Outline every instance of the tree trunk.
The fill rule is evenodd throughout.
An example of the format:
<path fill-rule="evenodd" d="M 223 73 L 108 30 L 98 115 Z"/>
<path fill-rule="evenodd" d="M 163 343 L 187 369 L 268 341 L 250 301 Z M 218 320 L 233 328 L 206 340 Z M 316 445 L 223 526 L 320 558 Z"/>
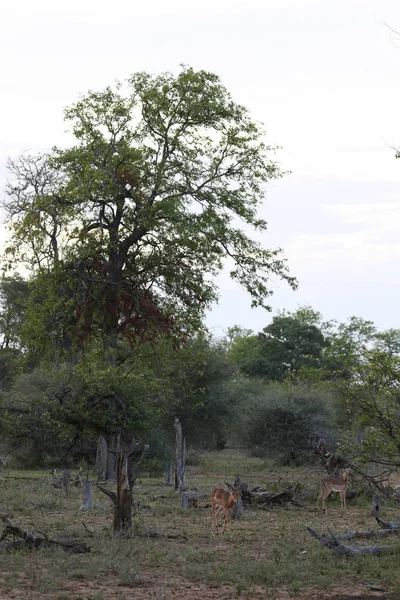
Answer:
<path fill-rule="evenodd" d="M 115 480 L 117 475 L 117 465 L 116 456 L 119 451 L 120 443 L 120 435 L 115 433 L 111 433 L 104 436 L 104 438 L 107 444 L 106 462 L 105 475 L 105 480 Z"/>
<path fill-rule="evenodd" d="M 98 476 L 98 480 L 102 481 L 106 480 L 107 464 L 108 457 L 107 456 L 107 443 L 103 436 L 100 435 L 98 439 L 96 455 L 95 468 L 96 473 L 97 472 Z"/>
<path fill-rule="evenodd" d="M 168 463 L 167 461 L 165 472 L 165 485 L 171 485 L 172 467 L 171 461 L 169 461 Z"/>
<path fill-rule="evenodd" d="M 185 472 L 185 459 L 186 451 L 185 440 L 182 433 L 182 426 L 178 418 L 175 416 L 174 424 L 176 435 L 176 457 L 175 480 L 175 490 L 183 491 Z"/>
<path fill-rule="evenodd" d="M 130 529 L 132 524 L 132 490 L 129 484 L 129 479 L 128 470 L 131 465 L 131 461 L 129 459 L 129 454 L 126 452 L 119 452 L 117 459 L 117 500 L 115 506 L 113 525 L 114 533 L 121 531 L 126 531 Z"/>
<path fill-rule="evenodd" d="M 62 488 L 64 497 L 68 497 L 70 480 L 70 469 L 67 469 L 63 471 L 62 476 Z"/>
<path fill-rule="evenodd" d="M 92 497 L 92 484 L 89 480 L 85 480 L 83 483 L 82 502 L 80 509 L 81 510 L 86 510 L 91 509 L 93 508 Z"/>
<path fill-rule="evenodd" d="M 116 453 L 117 481 L 117 494 L 111 491 L 98 484 L 98 489 L 107 495 L 112 501 L 114 505 L 114 510 L 113 527 L 114 533 L 122 532 L 127 532 L 131 529 L 132 519 L 132 506 L 133 502 L 132 493 L 134 482 L 137 476 L 137 472 L 133 473 L 133 461 L 140 456 L 136 463 L 136 467 L 139 467 L 147 452 L 149 447 L 148 445 L 140 446 L 134 439 L 128 450 L 120 450 Z"/>

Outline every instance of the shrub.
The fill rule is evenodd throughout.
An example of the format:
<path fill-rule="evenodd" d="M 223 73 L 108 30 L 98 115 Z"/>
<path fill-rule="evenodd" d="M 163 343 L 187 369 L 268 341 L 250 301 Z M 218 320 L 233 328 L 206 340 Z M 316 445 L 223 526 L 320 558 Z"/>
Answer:
<path fill-rule="evenodd" d="M 282 384 L 271 384 L 265 387 L 263 394 L 247 406 L 243 416 L 242 427 L 242 437 L 246 446 L 257 456 L 272 456 L 276 458 L 286 458 L 291 456 L 297 461 L 309 453 L 309 440 L 317 431 L 320 435 L 333 426 L 333 414 L 331 398 L 327 392 L 321 388 L 312 389 L 304 385 Z"/>

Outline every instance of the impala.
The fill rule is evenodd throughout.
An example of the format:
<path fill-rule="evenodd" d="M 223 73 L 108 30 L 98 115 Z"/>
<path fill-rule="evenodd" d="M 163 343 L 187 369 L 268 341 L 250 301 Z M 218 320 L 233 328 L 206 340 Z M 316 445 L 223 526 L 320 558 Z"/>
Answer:
<path fill-rule="evenodd" d="M 321 490 L 317 500 L 317 507 L 320 500 L 322 499 L 322 506 L 325 512 L 326 510 L 326 500 L 332 492 L 336 492 L 340 494 L 341 508 L 342 510 L 346 510 L 346 491 L 348 483 L 348 475 L 351 469 L 347 468 L 342 471 L 341 477 L 336 478 L 334 477 L 328 477 L 321 480 L 320 484 Z"/>
<path fill-rule="evenodd" d="M 223 510 L 224 514 L 224 524 L 222 534 L 223 535 L 226 527 L 229 522 L 229 512 L 237 503 L 240 496 L 239 490 L 235 488 L 232 490 L 226 490 L 222 488 L 215 488 L 211 494 L 212 516 L 212 526 L 215 527 L 216 534 L 218 534 L 218 516 Z"/>

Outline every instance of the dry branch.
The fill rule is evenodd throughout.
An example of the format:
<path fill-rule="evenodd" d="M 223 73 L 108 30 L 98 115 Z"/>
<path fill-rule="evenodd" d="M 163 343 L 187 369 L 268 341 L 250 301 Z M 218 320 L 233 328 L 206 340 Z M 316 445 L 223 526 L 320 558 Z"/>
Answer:
<path fill-rule="evenodd" d="M 387 537 L 393 534 L 400 534 L 400 529 L 394 528 L 386 528 L 384 529 L 375 530 L 357 531 L 351 531 L 340 534 L 336 534 L 336 538 L 341 540 L 356 539 L 363 539 L 383 537 Z"/>
<path fill-rule="evenodd" d="M 5 516 L 0 516 L 0 519 L 4 522 L 6 526 L 0 539 L 3 548 L 9 551 L 13 549 L 20 548 L 36 549 L 40 547 L 48 547 L 55 546 L 60 547 L 67 551 L 71 551 L 73 553 L 87 553 L 91 551 L 91 549 L 86 543 L 79 540 L 58 541 L 49 539 L 47 535 L 38 531 L 43 537 L 39 537 L 22 529 L 22 528 L 8 520 Z M 21 538 L 21 541 L 15 542 L 16 541 L 3 543 L 9 536 Z"/>
<path fill-rule="evenodd" d="M 308 526 L 307 529 L 311 535 L 317 539 L 325 546 L 331 549 L 338 556 L 349 556 L 368 555 L 379 556 L 389 554 L 396 554 L 400 552 L 400 545 L 392 546 L 348 546 L 341 543 L 336 535 L 335 535 L 328 529 L 331 536 L 331 539 L 324 536 L 320 535 Z"/>
<path fill-rule="evenodd" d="M 114 505 L 115 506 L 117 502 L 117 495 L 113 492 L 109 490 L 101 485 L 97 483 L 97 485 L 98 489 L 108 496 L 112 501 Z"/>
<path fill-rule="evenodd" d="M 400 523 L 396 522 L 387 522 L 383 520 L 379 517 L 376 517 L 376 520 L 380 526 L 384 529 L 391 529 L 395 530 L 400 529 Z"/>

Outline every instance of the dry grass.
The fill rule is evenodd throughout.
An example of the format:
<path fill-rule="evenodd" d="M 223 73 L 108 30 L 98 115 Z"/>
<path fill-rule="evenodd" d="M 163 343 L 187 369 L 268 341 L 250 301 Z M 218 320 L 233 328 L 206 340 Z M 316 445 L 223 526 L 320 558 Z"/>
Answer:
<path fill-rule="evenodd" d="M 297 485 L 304 497 L 304 508 L 248 508 L 241 518 L 231 522 L 224 537 L 216 537 L 211 530 L 211 510 L 206 496 L 197 507 L 183 512 L 178 494 L 154 478 L 143 477 L 133 494 L 140 505 L 135 514 L 133 535 L 129 540 L 112 536 L 112 507 L 109 499 L 94 488 L 95 509 L 84 512 L 80 511 L 80 490 L 72 488 L 68 499 L 46 483 L 48 473 L 3 471 L 2 475 L 36 477 L 32 481 L 21 479 L 0 479 L 0 513 L 27 529 L 37 528 L 55 539 L 78 537 L 86 540 L 92 547 L 90 555 L 71 555 L 57 549 L 0 553 L 0 598 L 89 599 L 170 599 L 274 598 L 281 600 L 293 597 L 314 599 L 331 598 L 397 598 L 400 587 L 400 575 L 397 556 L 375 558 L 339 559 L 308 535 L 307 525 L 320 532 L 326 532 L 328 526 L 337 532 L 375 527 L 367 506 L 349 505 L 347 514 L 342 516 L 338 500 L 328 499 L 328 515 L 314 509 L 318 472 L 297 470 L 275 471 L 271 465 L 259 459 L 248 458 L 236 451 L 204 454 L 196 465 L 188 468 L 187 484 L 208 494 L 215 485 L 231 481 L 237 472 L 252 485 L 263 485 L 269 489 L 282 489 L 285 479 Z M 384 519 L 396 520 L 396 509 L 386 508 Z M 370 591 L 365 584 L 380 585 L 386 592 Z M 82 520 L 93 532 L 92 538 L 82 526 Z M 167 497 L 153 501 L 150 496 L 163 494 Z"/>

